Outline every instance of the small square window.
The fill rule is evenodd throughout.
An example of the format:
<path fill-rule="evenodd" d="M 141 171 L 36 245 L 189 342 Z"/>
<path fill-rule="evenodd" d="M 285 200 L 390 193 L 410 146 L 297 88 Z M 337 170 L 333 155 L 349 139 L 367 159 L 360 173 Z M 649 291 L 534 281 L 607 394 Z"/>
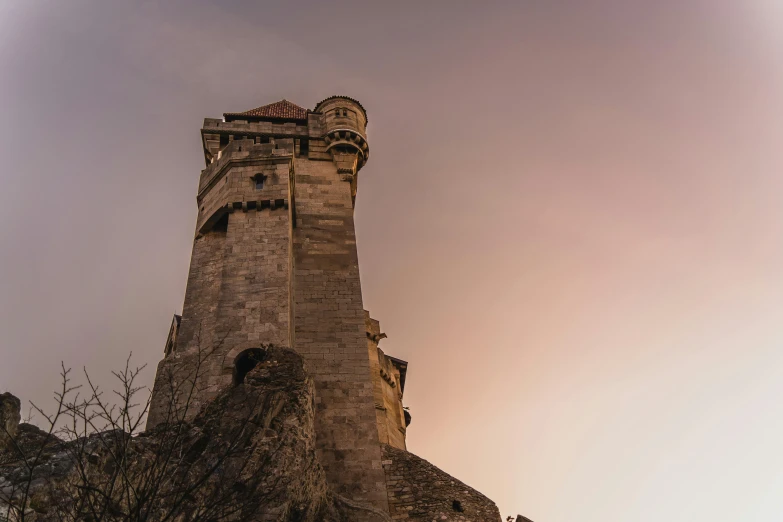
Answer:
<path fill-rule="evenodd" d="M 255 189 L 258 190 L 262 190 L 264 187 L 264 183 L 266 179 L 264 175 L 259 173 L 254 176 L 253 179 L 255 185 Z"/>

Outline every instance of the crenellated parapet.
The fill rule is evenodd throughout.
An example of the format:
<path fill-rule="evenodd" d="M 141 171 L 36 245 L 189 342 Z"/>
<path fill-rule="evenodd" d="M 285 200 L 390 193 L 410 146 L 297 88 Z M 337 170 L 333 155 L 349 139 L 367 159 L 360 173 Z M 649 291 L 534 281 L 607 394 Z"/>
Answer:
<path fill-rule="evenodd" d="M 330 161 L 335 165 L 340 180 L 350 183 L 352 199 L 355 203 L 357 188 L 357 175 L 369 158 L 369 146 L 366 135 L 367 113 L 360 103 L 352 98 L 344 96 L 332 96 L 318 103 L 312 112 L 285 100 L 240 113 L 225 113 L 223 119 L 206 118 L 201 130 L 203 151 L 207 168 L 205 172 L 208 179 L 225 164 L 227 156 L 235 157 L 238 149 L 235 143 L 249 141 L 255 145 L 266 145 L 273 149 L 288 148 L 294 157 L 302 157 L 312 161 Z M 203 178 L 198 197 L 204 193 Z"/>
<path fill-rule="evenodd" d="M 354 168 L 357 170 L 364 166 L 369 156 L 369 147 L 364 137 L 359 134 L 355 131 L 348 129 L 335 129 L 326 134 L 323 139 L 327 144 L 327 150 L 331 151 L 334 159 L 340 156 L 348 155 L 357 158 L 357 163 Z"/>
<path fill-rule="evenodd" d="M 251 139 L 254 143 L 265 144 L 274 143 L 282 139 L 292 139 L 298 146 L 301 140 L 310 139 L 309 128 L 306 121 L 295 122 L 287 121 L 254 121 L 250 119 L 236 119 L 229 121 L 211 118 L 206 118 L 201 132 L 206 164 L 209 166 L 221 156 L 221 152 L 233 141 L 244 139 Z"/>
<path fill-rule="evenodd" d="M 200 235 L 210 231 L 226 214 L 239 210 L 246 212 L 250 210 L 259 211 L 266 210 L 287 209 L 289 204 L 289 176 L 295 151 L 295 144 L 293 138 L 281 138 L 272 143 L 258 143 L 253 139 L 233 140 L 219 152 L 216 159 L 201 174 L 197 199 L 199 210 L 196 233 Z"/>

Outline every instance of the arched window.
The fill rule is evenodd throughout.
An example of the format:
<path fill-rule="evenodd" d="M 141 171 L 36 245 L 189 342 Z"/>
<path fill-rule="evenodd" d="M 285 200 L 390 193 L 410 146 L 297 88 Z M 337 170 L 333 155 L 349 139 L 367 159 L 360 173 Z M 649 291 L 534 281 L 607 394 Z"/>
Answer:
<path fill-rule="evenodd" d="M 260 362 L 262 362 L 265 358 L 265 351 L 259 348 L 251 348 L 244 351 L 237 355 L 234 362 L 233 381 L 234 387 L 244 383 L 246 375 Z"/>

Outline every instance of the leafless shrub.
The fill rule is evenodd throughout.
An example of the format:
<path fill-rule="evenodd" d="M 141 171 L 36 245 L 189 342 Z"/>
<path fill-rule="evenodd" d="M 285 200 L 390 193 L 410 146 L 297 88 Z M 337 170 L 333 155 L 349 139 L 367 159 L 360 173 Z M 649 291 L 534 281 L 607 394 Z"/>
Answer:
<path fill-rule="evenodd" d="M 99 522 L 140 521 L 235 521 L 254 520 L 259 506 L 268 505 L 285 490 L 284 475 L 259 473 L 266 466 L 279 448 L 273 438 L 260 448 L 256 434 L 259 428 L 258 412 L 264 410 L 271 399 L 268 393 L 248 394 L 239 411 L 227 421 L 221 417 L 223 404 L 211 404 L 192 422 L 185 420 L 198 393 L 205 361 L 216 351 L 199 351 L 195 363 L 184 376 L 173 366 L 157 384 L 165 383 L 168 402 L 164 421 L 148 432 L 141 433 L 150 405 L 150 389 L 136 385 L 144 366 L 134 367 L 129 356 L 123 369 L 112 372 L 119 385 L 107 395 L 84 370 L 85 385 L 72 384 L 72 370 L 62 365 L 60 386 L 54 394 L 57 410 L 50 414 L 32 403 L 32 410 L 43 420 L 44 430 L 22 425 L 4 455 L 0 455 L 0 521 L 5 517 L 9 522 L 72 521 Z"/>

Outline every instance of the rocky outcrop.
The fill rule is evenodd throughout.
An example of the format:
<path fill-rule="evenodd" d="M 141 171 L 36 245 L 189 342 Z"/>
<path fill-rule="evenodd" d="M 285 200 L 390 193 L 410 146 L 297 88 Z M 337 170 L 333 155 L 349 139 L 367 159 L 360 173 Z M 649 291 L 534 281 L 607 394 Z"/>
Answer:
<path fill-rule="evenodd" d="M 14 519 L 12 506 L 24 503 L 25 520 L 36 522 L 60 520 L 126 521 L 133 520 L 211 520 L 288 521 L 292 522 L 389 520 L 387 516 L 374 514 L 360 505 L 350 505 L 331 493 L 315 452 L 313 385 L 298 354 L 290 350 L 271 348 L 265 350 L 261 361 L 246 375 L 244 383 L 222 391 L 192 422 L 163 424 L 134 438 L 117 431 L 98 433 L 82 439 L 64 441 L 47 435 L 29 424 L 19 425 L 18 402 L 3 396 L 3 418 L 8 432 L 15 434 L 15 443 L 0 450 L 0 514 L 10 511 L 9 521 Z M 29 464 L 37 453 L 41 454 L 40 463 L 31 472 Z"/>
<path fill-rule="evenodd" d="M 387 487 L 391 514 L 394 520 L 427 521 L 499 522 L 501 518 L 498 508 L 493 501 L 426 461 L 411 453 L 383 444 L 383 467 L 386 474 Z"/>
<path fill-rule="evenodd" d="M 20 401 L 8 393 L 0 395 L 0 421 L 5 437 L 0 445 L 0 520 L 21 520 L 19 514 L 23 509 L 25 522 L 45 522 L 65 520 L 97 522 L 229 520 L 233 522 L 248 521 L 302 522 L 449 521 L 496 522 L 501 519 L 495 503 L 422 459 L 406 451 L 382 444 L 383 461 L 390 513 L 332 492 L 316 453 L 314 421 L 314 386 L 304 367 L 302 357 L 291 350 L 271 347 L 257 350 L 251 366 L 238 384 L 225 388 L 189 422 L 165 422 L 133 438 L 121 430 L 106 431 L 64 441 L 30 424 L 20 424 Z"/>

